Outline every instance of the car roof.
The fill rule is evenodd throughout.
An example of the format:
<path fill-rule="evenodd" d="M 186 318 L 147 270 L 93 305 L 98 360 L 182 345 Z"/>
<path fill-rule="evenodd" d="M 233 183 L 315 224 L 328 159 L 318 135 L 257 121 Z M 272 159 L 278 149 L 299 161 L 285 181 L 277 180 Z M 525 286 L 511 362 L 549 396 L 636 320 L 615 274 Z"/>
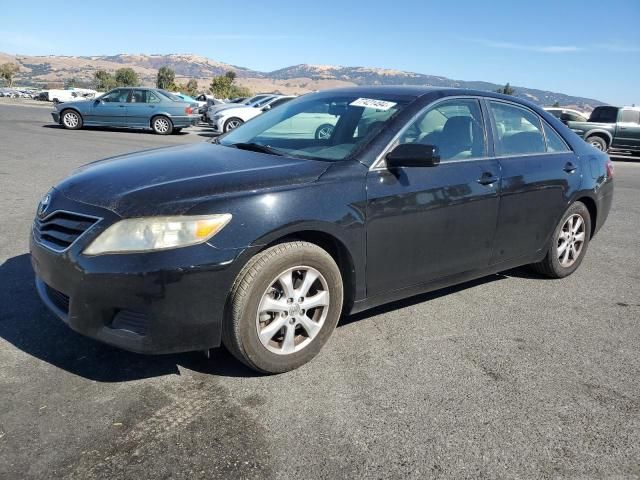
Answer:
<path fill-rule="evenodd" d="M 480 96 L 508 100 L 514 101 L 526 104 L 531 104 L 528 100 L 521 98 L 489 91 L 482 90 L 448 87 L 422 86 L 398 85 L 385 85 L 383 86 L 364 86 L 346 87 L 320 91 L 319 93 L 329 92 L 363 95 L 374 95 L 379 94 L 396 95 L 417 98 L 429 94 L 438 94 L 442 96 L 455 96 L 459 95 L 470 96 Z"/>

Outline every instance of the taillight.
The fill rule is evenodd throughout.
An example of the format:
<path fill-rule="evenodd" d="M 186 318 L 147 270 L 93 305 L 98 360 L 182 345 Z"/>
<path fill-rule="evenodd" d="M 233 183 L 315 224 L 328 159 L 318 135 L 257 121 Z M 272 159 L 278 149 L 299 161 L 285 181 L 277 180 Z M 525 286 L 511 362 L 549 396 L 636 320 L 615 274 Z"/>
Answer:
<path fill-rule="evenodd" d="M 190 107 L 186 107 L 185 109 L 185 113 L 189 115 L 191 115 L 193 113 L 193 109 Z"/>
<path fill-rule="evenodd" d="M 613 178 L 614 174 L 614 166 L 613 162 L 609 159 L 606 163 L 606 167 L 607 177 L 609 178 Z"/>

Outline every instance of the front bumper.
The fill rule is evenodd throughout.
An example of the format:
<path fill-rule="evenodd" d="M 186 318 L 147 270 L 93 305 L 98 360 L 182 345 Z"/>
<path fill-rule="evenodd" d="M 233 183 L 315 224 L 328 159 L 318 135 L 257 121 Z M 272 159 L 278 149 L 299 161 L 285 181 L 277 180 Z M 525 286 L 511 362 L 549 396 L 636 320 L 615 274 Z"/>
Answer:
<path fill-rule="evenodd" d="M 208 121 L 209 126 L 213 129 L 214 132 L 218 133 L 222 133 L 223 131 L 223 123 L 222 119 L 217 119 L 215 120 L 211 118 Z"/>
<path fill-rule="evenodd" d="M 95 206 L 82 212 L 104 218 L 62 252 L 52 251 L 31 236 L 30 249 L 38 293 L 46 306 L 72 329 L 84 335 L 123 349 L 140 353 L 166 353 L 208 349 L 220 346 L 223 314 L 228 293 L 239 270 L 237 259 L 243 249 L 219 249 L 207 244 L 157 252 L 86 257 L 80 252 L 109 224 L 115 215 L 110 212 L 96 212 Z"/>
<path fill-rule="evenodd" d="M 52 117 L 55 123 L 59 124 L 60 122 L 60 112 L 56 111 L 52 111 L 54 112 L 51 112 Z"/>

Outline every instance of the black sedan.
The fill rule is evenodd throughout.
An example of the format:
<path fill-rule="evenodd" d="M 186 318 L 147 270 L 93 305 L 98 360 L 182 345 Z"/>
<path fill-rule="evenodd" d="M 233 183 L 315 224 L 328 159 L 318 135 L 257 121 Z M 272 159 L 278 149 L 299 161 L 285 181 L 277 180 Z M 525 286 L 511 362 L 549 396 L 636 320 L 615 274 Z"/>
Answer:
<path fill-rule="evenodd" d="M 607 155 L 589 146 L 555 118 L 535 105 L 508 96 L 471 90 L 400 87 L 345 88 L 306 95 L 266 113 L 210 143 L 141 152 L 88 164 L 50 190 L 39 205 L 30 246 L 38 291 L 45 304 L 71 328 L 90 337 L 132 351 L 148 353 L 206 350 L 224 344 L 237 358 L 258 371 L 274 373 L 296 368 L 315 356 L 330 337 L 341 315 L 361 311 L 387 302 L 527 264 L 548 277 L 561 278 L 573 273 L 583 260 L 590 240 L 604 224 L 613 200 L 613 167 Z M 331 134 L 317 139 L 314 126 L 332 125 Z"/>

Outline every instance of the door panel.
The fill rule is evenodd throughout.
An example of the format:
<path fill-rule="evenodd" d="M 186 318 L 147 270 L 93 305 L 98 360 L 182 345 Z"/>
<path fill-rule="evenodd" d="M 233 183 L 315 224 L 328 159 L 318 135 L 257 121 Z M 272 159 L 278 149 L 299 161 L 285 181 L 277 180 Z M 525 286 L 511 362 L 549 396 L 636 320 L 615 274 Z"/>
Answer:
<path fill-rule="evenodd" d="M 117 89 L 106 94 L 101 98 L 93 102 L 90 116 L 85 123 L 89 124 L 111 126 L 126 126 L 126 114 L 127 100 L 130 90 L 128 89 Z"/>
<path fill-rule="evenodd" d="M 618 123 L 612 146 L 615 147 L 629 147 L 635 149 L 640 149 L 640 124 L 631 122 L 627 122 L 625 123 Z"/>
<path fill-rule="evenodd" d="M 566 208 L 573 193 L 579 189 L 581 184 L 582 168 L 579 160 L 555 131 L 534 112 L 527 108 L 504 101 L 490 100 L 487 104 L 493 127 L 495 148 L 499 158 L 501 171 L 500 204 L 492 264 L 519 258 L 528 259 L 544 248 L 560 217 Z"/>
<path fill-rule="evenodd" d="M 478 182 L 487 172 L 497 176 L 499 166 L 495 159 L 445 162 L 434 168 L 402 168 L 393 170 L 374 170 L 368 173 L 367 186 L 368 195 L 367 220 L 367 295 L 371 296 L 425 282 L 449 275 L 487 266 L 490 260 L 498 210 L 498 182 L 485 185 Z"/>
<path fill-rule="evenodd" d="M 492 263 L 498 263 L 523 256 L 530 256 L 546 246 L 546 242 L 554 229 L 556 223 L 566 208 L 572 194 L 580 188 L 582 171 L 580 163 L 573 152 L 507 157 L 500 158 L 501 170 L 501 198 L 494 253 Z M 565 171 L 571 169 L 570 164 L 576 169 L 572 171 Z"/>
<path fill-rule="evenodd" d="M 149 127 L 151 118 L 154 114 L 160 104 L 161 100 L 156 94 L 151 91 L 134 89 L 127 104 L 126 113 L 126 121 L 128 126 L 133 127 Z"/>

